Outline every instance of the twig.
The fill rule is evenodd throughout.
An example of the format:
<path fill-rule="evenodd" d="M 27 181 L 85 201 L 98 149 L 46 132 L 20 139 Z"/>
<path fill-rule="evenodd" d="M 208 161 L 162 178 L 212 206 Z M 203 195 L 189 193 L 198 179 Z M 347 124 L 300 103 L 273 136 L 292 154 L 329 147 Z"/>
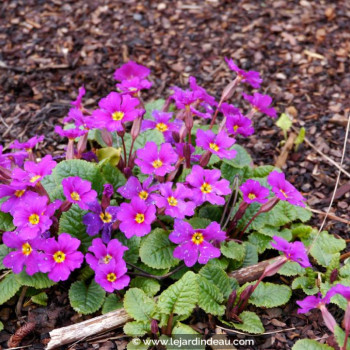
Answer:
<path fill-rule="evenodd" d="M 15 311 L 18 318 L 21 314 L 21 311 L 23 303 L 24 297 L 25 299 L 26 292 L 28 287 L 26 286 L 25 285 L 22 289 L 22 290 L 19 297 L 18 302 L 17 302 Z"/>
<path fill-rule="evenodd" d="M 290 133 L 290 134 L 275 163 L 275 166 L 281 168 L 285 165 L 289 154 L 293 147 L 295 140 L 297 136 L 295 133 Z"/>
<path fill-rule="evenodd" d="M 296 327 L 289 328 L 280 330 L 276 330 L 269 332 L 265 332 L 261 334 L 257 335 L 249 334 L 251 333 L 246 333 L 235 330 L 228 328 L 227 328 L 220 326 L 216 326 L 219 328 L 227 332 L 231 332 L 237 334 L 244 335 L 250 337 L 258 337 L 264 335 L 268 335 L 272 334 L 285 332 L 293 330 L 297 329 L 296 328 Z"/>
<path fill-rule="evenodd" d="M 337 216 L 329 213 L 328 216 L 329 219 L 337 221 L 344 223 L 348 225 L 350 225 L 350 221 L 348 220 Z M 325 216 L 328 214 L 325 212 L 319 211 L 321 210 L 313 209 L 309 208 L 309 209 L 311 212 Z"/>
<path fill-rule="evenodd" d="M 350 178 L 350 173 L 345 170 L 341 165 L 342 165 L 342 161 L 340 165 L 332 159 L 326 155 L 315 146 L 312 144 L 310 140 L 306 137 L 304 139 L 305 143 L 306 143 L 313 149 L 323 157 L 330 163 L 336 167 L 342 172 Z M 297 132 L 299 132 L 298 129 L 292 126 L 292 129 Z M 347 133 L 348 135 L 348 130 Z"/>
<path fill-rule="evenodd" d="M 232 186 L 232 190 L 229 198 L 226 204 L 220 221 L 220 225 L 222 225 L 225 215 L 226 215 L 229 204 L 234 192 L 234 198 L 231 206 L 231 210 L 222 228 L 224 230 L 228 223 L 235 206 L 237 200 L 238 194 L 239 175 L 235 175 Z"/>
<path fill-rule="evenodd" d="M 307 251 L 309 253 L 319 236 L 325 224 L 328 217 L 334 201 L 337 189 L 339 184 L 341 172 L 341 167 L 344 161 L 346 151 L 347 141 L 349 136 L 350 120 L 350 115 L 348 115 L 348 122 L 346 130 L 344 142 L 342 155 L 338 174 L 336 181 L 335 187 L 332 196 L 331 201 L 327 210 L 326 214 L 322 223 L 315 238 L 313 240 Z"/>

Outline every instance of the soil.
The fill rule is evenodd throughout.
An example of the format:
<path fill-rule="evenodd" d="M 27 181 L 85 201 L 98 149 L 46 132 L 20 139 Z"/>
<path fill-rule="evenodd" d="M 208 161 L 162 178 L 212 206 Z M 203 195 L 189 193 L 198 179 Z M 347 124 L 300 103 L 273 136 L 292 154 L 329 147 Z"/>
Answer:
<path fill-rule="evenodd" d="M 64 146 L 58 136 L 53 133 L 54 126 L 67 114 L 70 101 L 75 99 L 79 87 L 84 84 L 87 90 L 85 106 L 95 108 L 99 99 L 114 89 L 113 71 L 127 60 L 134 60 L 151 68 L 153 87 L 144 96 L 145 101 L 167 96 L 171 85 L 186 87 L 189 75 L 197 77 L 197 82 L 218 98 L 233 75 L 224 62 L 224 57 L 231 57 L 241 68 L 260 71 L 264 79 L 261 92 L 270 94 L 279 113 L 287 112 L 293 117 L 295 128 L 305 127 L 307 137 L 316 148 L 339 164 L 341 158 L 347 120 L 350 109 L 350 5 L 350 1 L 264 0 L 235 1 L 213 0 L 190 1 L 170 0 L 155 1 L 115 0 L 5 0 L 0 5 L 0 105 L 0 141 L 5 147 L 16 138 L 22 141 L 36 134 L 45 134 L 45 141 L 37 150 L 38 155 L 61 152 Z M 304 142 L 296 152 L 291 151 L 283 168 L 291 182 L 302 191 L 311 207 L 322 212 L 327 211 L 334 188 L 338 169 Z M 256 349 L 290 349 L 298 338 L 323 338 L 332 341 L 317 311 L 307 316 L 297 315 L 294 302 L 285 307 L 260 311 L 267 332 L 296 327 L 288 331 L 256 337 Z M 261 116 L 255 119 L 256 134 L 245 143 L 256 164 L 274 164 L 281 150 L 284 140 L 283 133 L 270 118 Z M 328 220 L 324 228 L 349 240 L 350 179 L 343 172 L 331 213 L 343 220 Z M 51 328 L 83 320 L 68 307 L 67 292 L 63 286 L 51 296 L 52 317 Z M 120 329 L 96 340 L 84 340 L 70 349 L 123 349 L 126 342 Z M 24 317 L 17 318 L 13 310 L 15 301 L 0 309 L 0 318 L 5 324 L 5 331 L 0 333 L 0 344 L 4 346 L 10 336 L 27 318 L 29 307 L 21 309 Z M 35 349 L 43 346 L 38 333 L 31 333 L 21 344 Z M 312 222 L 318 228 L 325 215 L 317 213 Z M 350 157 L 348 151 L 342 167 L 350 172 Z"/>

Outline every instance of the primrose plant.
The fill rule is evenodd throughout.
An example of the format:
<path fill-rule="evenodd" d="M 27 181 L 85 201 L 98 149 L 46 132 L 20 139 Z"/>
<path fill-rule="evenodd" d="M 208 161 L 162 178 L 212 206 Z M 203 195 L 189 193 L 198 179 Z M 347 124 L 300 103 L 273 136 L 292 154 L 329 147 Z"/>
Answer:
<path fill-rule="evenodd" d="M 293 289 L 302 289 L 313 301 L 302 309 L 321 308 L 327 327 L 334 333 L 336 325 L 324 306 L 330 299 L 334 284 L 348 285 L 349 265 L 339 266 L 339 252 L 345 248 L 345 241 L 323 231 L 319 234 L 311 227 L 304 224 L 311 216 L 302 194 L 288 181 L 280 170 L 271 166 L 254 166 L 251 157 L 238 141 L 254 133 L 253 119 L 264 114 L 272 118 L 278 117 L 270 96 L 253 91 L 250 95 L 242 92 L 244 88 L 258 89 L 262 82 L 259 72 L 242 70 L 230 59 L 225 59 L 235 77 L 224 89 L 218 102 L 190 76 L 187 90 L 174 86 L 169 97 L 144 104 L 141 90 L 150 89 L 149 69 L 132 61 L 115 70 L 116 90 L 101 99 L 94 110 L 87 109 L 82 102 L 87 91 L 81 87 L 77 98 L 63 121 L 64 126 L 56 126 L 55 133 L 68 140 L 64 155 L 56 157 L 49 155 L 37 159 L 36 145 L 44 140 L 37 135 L 26 142 L 13 141 L 9 153 L 0 148 L 0 227 L 2 234 L 0 249 L 1 288 L 0 305 L 10 299 L 24 286 L 32 287 L 29 297 L 33 303 L 44 305 L 48 302 L 48 288 L 61 281 L 70 281 L 69 298 L 72 307 L 79 313 L 90 314 L 102 309 L 102 314 L 123 307 L 135 321 L 127 323 L 123 329 L 127 335 L 161 337 L 195 332 L 189 325 L 189 317 L 197 307 L 216 317 L 217 321 L 244 332 L 263 333 L 264 328 L 253 307 L 274 307 L 288 303 Z M 263 258 L 277 256 L 276 250 L 284 253 L 268 266 L 257 281 L 237 282 L 231 273 L 257 263 Z M 263 282 L 277 273 L 289 277 L 292 284 Z M 338 328 L 338 336 L 347 339 L 350 327 L 346 325 L 344 336 Z M 234 96 L 239 103 L 245 108 L 241 109 L 231 103 Z M 307 252 L 312 258 L 312 267 Z"/>

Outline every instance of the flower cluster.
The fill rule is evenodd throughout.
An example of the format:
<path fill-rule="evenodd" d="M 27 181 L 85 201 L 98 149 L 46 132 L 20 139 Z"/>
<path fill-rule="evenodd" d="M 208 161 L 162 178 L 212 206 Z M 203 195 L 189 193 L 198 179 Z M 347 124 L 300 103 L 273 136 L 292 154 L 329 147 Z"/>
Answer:
<path fill-rule="evenodd" d="M 3 233 L 3 243 L 12 250 L 2 262 L 15 273 L 25 270 L 30 276 L 38 272 L 47 273 L 49 278 L 55 282 L 67 279 L 72 271 L 81 267 L 85 260 L 95 273 L 95 281 L 109 293 L 129 286 L 128 266 L 134 267 L 128 261 L 129 254 L 123 254 L 130 248 L 129 241 L 142 246 L 155 228 L 161 228 L 167 235 L 168 246 L 174 247 L 172 257 L 183 261 L 188 268 L 220 257 L 222 243 L 236 238 L 238 223 L 250 205 L 261 208 L 251 220 L 261 213 L 270 210 L 280 201 L 288 201 L 291 205 L 304 206 L 305 199 L 285 178 L 283 173 L 272 171 L 263 184 L 252 178 L 240 184 L 239 203 L 233 216 L 225 211 L 231 203 L 230 176 L 224 176 L 224 171 L 214 165 L 219 162 L 231 163 L 238 155 L 237 141 L 254 133 L 252 117 L 258 112 L 276 118 L 271 97 L 254 92 L 252 96 L 243 94 L 243 98 L 251 104 L 246 114 L 228 101 L 238 84 L 245 83 L 257 90 L 263 82 L 258 72 L 242 70 L 227 58 L 227 65 L 238 75 L 225 89 L 219 102 L 198 84 L 194 77 L 189 77 L 189 89 L 172 87 L 173 93 L 159 110 L 147 111 L 141 99 L 142 90 L 151 88 L 152 84 L 148 79 L 150 69 L 131 61 L 116 70 L 114 74 L 117 89 L 101 99 L 94 110 L 86 109 L 82 101 L 87 91 L 80 87 L 78 95 L 67 115 L 63 120 L 64 126 L 56 126 L 55 130 L 58 135 L 68 138 L 64 167 L 58 170 L 56 161 L 49 155 L 38 160 L 33 153 L 34 148 L 44 138 L 36 136 L 23 143 L 16 140 L 11 146 L 12 153 L 4 153 L 0 147 L 0 187 L 1 211 L 11 214 L 15 231 Z M 287 259 L 297 261 L 304 267 L 310 266 L 300 242 L 290 244 L 275 236 L 272 246 L 282 251 Z M 227 213 L 228 230 L 221 219 L 206 223 L 202 208 Z M 72 212 L 80 214 L 79 221 L 71 232 L 62 233 L 62 223 L 75 219 L 70 216 Z M 199 226 L 190 221 L 193 216 L 202 221 Z M 214 125 L 217 118 L 221 119 L 220 125 Z M 92 175 L 92 167 L 99 175 Z M 142 135 L 153 135 L 145 140 Z M 103 173 L 107 167 L 109 174 Z"/>

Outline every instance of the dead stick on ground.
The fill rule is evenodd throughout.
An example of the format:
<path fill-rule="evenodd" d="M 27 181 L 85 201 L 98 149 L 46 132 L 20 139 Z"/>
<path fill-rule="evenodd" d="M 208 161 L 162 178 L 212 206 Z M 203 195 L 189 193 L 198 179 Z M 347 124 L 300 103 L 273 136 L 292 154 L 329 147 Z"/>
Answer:
<path fill-rule="evenodd" d="M 289 154 L 293 147 L 295 139 L 296 139 L 297 135 L 294 133 L 290 133 L 290 134 L 275 163 L 275 166 L 281 168 L 285 165 Z"/>
<path fill-rule="evenodd" d="M 124 309 L 119 309 L 80 323 L 57 329 L 50 332 L 51 339 L 47 346 L 48 350 L 56 348 L 62 345 L 80 341 L 89 336 L 111 330 L 121 326 L 132 319 L 126 312 Z M 229 276 L 235 278 L 241 284 L 253 281 L 258 279 L 264 270 L 274 259 L 270 259 L 251 266 L 246 267 L 230 273 Z M 276 258 L 280 260 L 280 257 Z"/>
<path fill-rule="evenodd" d="M 328 217 L 328 218 L 332 220 L 337 221 L 344 223 L 348 225 L 350 225 L 350 221 L 346 219 L 342 218 L 332 214 L 328 214 Z M 327 213 L 316 209 L 310 209 L 309 207 L 309 209 L 311 212 L 325 216 L 327 215 Z"/>

